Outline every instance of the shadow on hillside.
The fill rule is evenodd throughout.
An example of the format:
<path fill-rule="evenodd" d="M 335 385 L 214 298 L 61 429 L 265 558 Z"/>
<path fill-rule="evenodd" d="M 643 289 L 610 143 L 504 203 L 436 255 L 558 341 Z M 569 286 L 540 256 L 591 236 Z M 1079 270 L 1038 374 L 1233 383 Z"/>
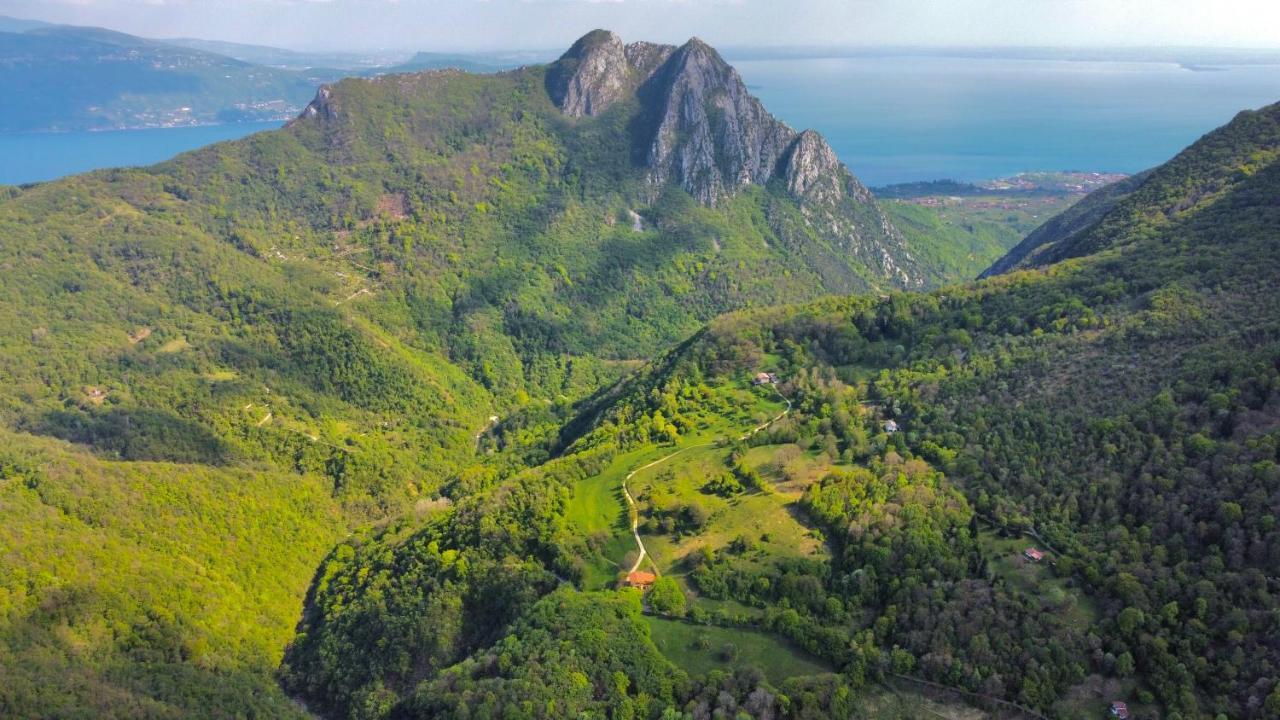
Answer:
<path fill-rule="evenodd" d="M 25 424 L 22 430 L 88 446 L 98 454 L 130 461 L 163 461 L 223 465 L 231 459 L 231 448 L 200 424 L 165 411 L 142 408 L 116 408 L 106 411 L 60 410 L 49 411 Z"/>

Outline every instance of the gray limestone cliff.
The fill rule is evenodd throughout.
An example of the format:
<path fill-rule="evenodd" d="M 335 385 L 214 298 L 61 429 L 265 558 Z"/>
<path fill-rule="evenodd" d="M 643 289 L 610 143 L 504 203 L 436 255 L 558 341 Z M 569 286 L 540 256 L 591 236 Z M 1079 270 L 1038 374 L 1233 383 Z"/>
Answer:
<path fill-rule="evenodd" d="M 779 186 L 794 200 L 800 217 L 779 210 L 769 218 L 782 235 L 817 234 L 836 253 L 855 256 L 875 272 L 909 288 L 923 285 L 923 275 L 898 232 L 864 186 L 848 171 L 822 136 L 813 130 L 798 132 L 772 116 L 748 88 L 737 71 L 710 46 L 695 37 L 680 47 L 647 43 L 626 44 L 613 32 L 597 30 L 583 37 L 547 69 L 546 86 L 550 98 L 565 116 L 579 120 L 597 117 L 622 104 L 636 116 L 630 125 L 637 158 L 654 196 L 670 183 L 681 187 L 705 206 L 714 207 L 749 186 Z"/>
<path fill-rule="evenodd" d="M 805 130 L 790 146 L 783 167 L 783 172 L 789 192 L 798 199 L 808 199 L 820 202 L 840 201 L 850 190 L 858 200 L 866 201 L 871 199 L 870 193 L 843 168 L 834 152 L 820 134 L 811 130 Z M 848 187 L 850 181 L 854 184 Z"/>
<path fill-rule="evenodd" d="M 800 133 L 773 117 L 749 91 L 738 72 L 710 46 L 696 38 L 679 47 L 642 43 L 626 44 L 612 32 L 594 31 L 580 40 L 547 70 L 547 86 L 550 97 L 565 115 L 579 119 L 601 115 L 622 101 L 634 98 L 638 104 L 633 143 L 643 151 L 638 156 L 653 192 L 675 183 L 704 205 L 715 206 L 749 186 L 778 184 L 795 202 L 799 215 L 779 209 L 769 217 L 776 230 L 786 238 L 812 234 L 824 240 L 832 253 L 855 257 L 872 270 L 906 287 L 920 287 L 923 275 L 900 234 L 861 183 L 848 171 L 822 136 L 811 129 Z"/>
<path fill-rule="evenodd" d="M 783 179 L 792 195 L 799 199 L 811 196 L 823 201 L 838 200 L 847 191 L 850 177 L 823 138 L 813 130 L 799 133 L 772 116 L 749 91 L 736 70 L 708 45 L 696 37 L 681 47 L 643 43 L 624 44 L 616 34 L 598 29 L 580 39 L 547 72 L 547 86 L 551 98 L 566 116 L 578 118 L 598 116 L 623 99 L 633 95 L 639 99 L 646 166 L 654 186 L 674 180 L 706 205 L 713 205 L 745 185 L 764 185 L 776 178 Z M 870 195 L 854 180 L 859 200 L 870 200 Z"/>
<path fill-rule="evenodd" d="M 651 181 L 657 186 L 669 180 L 678 183 L 705 205 L 713 205 L 745 185 L 766 184 L 778 174 L 780 163 L 796 136 L 796 132 L 769 114 L 760 101 L 750 94 L 736 70 L 723 61 L 715 50 L 696 38 L 675 51 L 660 70 L 651 78 L 649 91 L 652 125 L 647 161 Z"/>
<path fill-rule="evenodd" d="M 562 56 L 548 73 L 547 86 L 553 100 L 564 113 L 572 117 L 586 117 L 598 115 L 623 96 L 626 91 L 634 89 L 631 82 L 631 67 L 622 42 L 617 35 L 606 31 L 595 31 L 580 39 Z"/>

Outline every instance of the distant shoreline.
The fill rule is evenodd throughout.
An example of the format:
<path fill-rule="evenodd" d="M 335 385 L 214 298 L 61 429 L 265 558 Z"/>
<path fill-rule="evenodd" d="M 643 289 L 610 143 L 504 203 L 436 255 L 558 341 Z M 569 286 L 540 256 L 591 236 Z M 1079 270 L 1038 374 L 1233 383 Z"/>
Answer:
<path fill-rule="evenodd" d="M 1180 67 L 1191 72 L 1225 72 L 1230 68 L 1210 65 L 1202 65 L 1190 63 L 1180 63 Z"/>
<path fill-rule="evenodd" d="M 1225 48 L 1127 48 L 943 47 L 773 47 L 726 47 L 722 53 L 730 61 L 798 60 L 903 57 L 934 57 L 997 60 L 1038 60 L 1043 61 L 1171 63 L 1192 70 L 1218 71 L 1233 66 L 1280 65 L 1280 48 L 1237 49 Z"/>
<path fill-rule="evenodd" d="M 161 131 L 193 130 L 205 128 L 212 128 L 269 125 L 281 126 L 293 118 L 293 115 L 278 119 L 268 119 L 225 122 L 214 122 L 164 126 L 134 126 L 61 129 L 27 130 L 10 132 L 0 131 L 0 138 L 11 138 L 29 136 L 64 136 L 85 133 L 95 134 Z"/>

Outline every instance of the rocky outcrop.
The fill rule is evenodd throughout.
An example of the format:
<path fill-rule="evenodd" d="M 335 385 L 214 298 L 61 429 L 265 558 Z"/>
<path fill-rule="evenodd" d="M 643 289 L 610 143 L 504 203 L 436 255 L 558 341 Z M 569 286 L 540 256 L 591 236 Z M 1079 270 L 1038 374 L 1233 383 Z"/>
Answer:
<path fill-rule="evenodd" d="M 842 166 L 821 135 L 813 131 L 798 133 L 772 116 L 748 90 L 738 73 L 711 47 L 696 37 L 681 47 L 640 42 L 626 45 L 612 32 L 595 31 L 582 38 L 548 70 L 547 86 L 552 99 L 565 115 L 577 118 L 599 115 L 621 99 L 633 94 L 641 100 L 638 145 L 645 149 L 643 160 L 653 187 L 658 188 L 669 182 L 677 183 L 706 205 L 713 205 L 748 184 L 762 185 L 781 178 L 794 197 L 826 201 L 842 198 L 850 180 L 857 187 L 859 200 L 871 197 Z"/>
<path fill-rule="evenodd" d="M 788 190 L 793 197 L 821 202 L 837 202 L 845 196 L 845 186 L 852 182 L 858 200 L 870 200 L 870 193 L 852 177 L 839 161 L 835 153 L 820 134 L 811 130 L 805 130 L 793 143 L 787 154 L 782 171 Z"/>
<path fill-rule="evenodd" d="M 332 88 L 328 85 L 323 85 L 318 90 L 314 98 L 303 111 L 301 118 L 309 118 L 320 117 L 326 120 L 336 119 L 339 113 L 335 103 Z"/>
<path fill-rule="evenodd" d="M 779 212 L 771 220 L 780 236 L 793 238 L 795 246 L 810 248 L 815 240 L 831 255 L 821 262 L 828 266 L 846 265 L 842 257 L 856 256 L 877 275 L 892 278 L 902 286 L 919 286 L 923 275 L 905 247 L 905 241 L 862 184 L 844 167 L 821 134 L 811 130 L 799 133 L 772 116 L 748 90 L 740 75 L 711 47 L 696 37 L 680 47 L 642 43 L 625 44 L 613 33 L 596 30 L 580 40 L 547 70 L 547 86 L 550 97 L 565 115 L 574 118 L 596 117 L 626 98 L 636 100 L 631 142 L 654 195 L 674 183 L 705 205 L 714 206 L 749 186 L 778 184 L 795 202 L 799 215 Z"/>
<path fill-rule="evenodd" d="M 771 116 L 746 87 L 736 70 L 723 61 L 714 49 L 695 38 L 674 52 L 648 82 L 655 87 L 647 88 L 654 120 L 647 161 L 651 182 L 657 186 L 673 180 L 704 204 L 711 205 L 745 185 L 766 183 L 776 175 L 780 161 L 797 134 Z"/>
<path fill-rule="evenodd" d="M 598 115 L 623 96 L 630 87 L 630 66 L 621 40 L 615 33 L 599 30 L 588 34 L 576 42 L 548 71 L 547 88 L 553 100 L 567 116 L 578 117 Z"/>
<path fill-rule="evenodd" d="M 608 31 L 596 30 L 580 39 L 547 70 L 547 89 L 552 99 L 565 115 L 576 118 L 598 116 L 619 100 L 633 93 L 661 67 L 677 49 L 673 46 L 641 42 L 625 45 L 617 35 Z"/>
<path fill-rule="evenodd" d="M 647 80 L 666 62 L 677 49 L 675 46 L 640 41 L 625 45 L 625 55 L 632 70 L 641 80 Z"/>

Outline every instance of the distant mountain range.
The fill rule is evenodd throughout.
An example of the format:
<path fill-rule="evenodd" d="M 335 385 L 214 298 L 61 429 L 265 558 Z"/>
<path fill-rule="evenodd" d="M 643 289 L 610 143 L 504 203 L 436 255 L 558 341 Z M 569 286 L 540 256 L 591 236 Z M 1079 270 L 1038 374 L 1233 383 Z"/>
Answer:
<path fill-rule="evenodd" d="M 7 105 L 0 117 L 0 132 L 87 130 L 175 126 L 288 118 L 299 112 L 318 84 L 341 76 L 341 71 L 294 71 L 255 65 L 201 50 L 190 49 L 101 29 L 63 26 L 37 26 L 18 32 L 0 32 L 0 97 L 23 99 Z"/>
<path fill-rule="evenodd" d="M 284 69 L 301 70 L 311 70 L 317 68 L 329 68 L 351 72 L 384 67 L 403 61 L 403 53 L 305 52 L 267 46 L 191 38 L 170 38 L 159 40 L 165 44 L 221 55 L 248 63 Z"/>
<path fill-rule="evenodd" d="M 373 75 L 455 67 L 474 72 L 494 72 L 526 63 L 522 54 L 454 54 L 420 53 L 408 59 L 394 54 L 306 53 L 270 47 L 194 39 L 151 40 L 100 28 L 59 25 L 0 16 L 0 97 L 21 98 L 23 102 L 7 103 L 0 117 L 0 132 L 66 131 L 171 127 L 219 123 L 286 120 L 297 115 L 313 96 L 318 85 L 349 75 Z"/>
<path fill-rule="evenodd" d="M 40 21 L 12 17 L 0 15 L 0 32 L 13 33 L 20 33 L 42 28 L 53 27 L 53 24 Z"/>

